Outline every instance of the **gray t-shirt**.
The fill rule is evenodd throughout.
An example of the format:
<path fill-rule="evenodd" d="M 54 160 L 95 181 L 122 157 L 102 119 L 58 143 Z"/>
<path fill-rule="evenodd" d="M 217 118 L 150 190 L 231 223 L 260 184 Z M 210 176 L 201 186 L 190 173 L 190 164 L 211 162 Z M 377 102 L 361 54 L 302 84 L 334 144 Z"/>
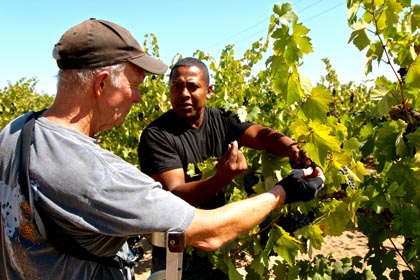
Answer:
<path fill-rule="evenodd" d="M 29 168 L 34 199 L 39 207 L 45 210 L 62 230 L 93 254 L 101 256 L 111 256 L 120 251 L 128 236 L 161 231 L 186 229 L 192 221 L 195 211 L 193 207 L 181 199 L 162 189 L 160 184 L 139 171 L 136 167 L 124 161 L 110 152 L 99 147 L 94 139 L 41 117 L 36 121 Z M 20 147 L 19 134 L 28 114 L 13 121 L 0 132 L 0 176 L 1 222 L 0 279 L 125 279 L 120 270 L 58 253 L 35 229 L 32 235 L 28 233 L 28 215 L 23 204 L 23 197 L 17 182 Z"/>

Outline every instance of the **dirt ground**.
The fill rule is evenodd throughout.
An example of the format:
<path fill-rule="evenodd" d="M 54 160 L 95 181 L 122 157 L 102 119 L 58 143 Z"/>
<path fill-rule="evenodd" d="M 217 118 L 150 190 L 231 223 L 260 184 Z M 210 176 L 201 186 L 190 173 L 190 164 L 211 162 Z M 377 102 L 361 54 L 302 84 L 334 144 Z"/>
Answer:
<path fill-rule="evenodd" d="M 325 256 L 331 253 L 337 260 L 345 257 L 360 256 L 364 257 L 368 251 L 367 238 L 361 233 L 355 230 L 349 229 L 340 236 L 327 236 L 324 240 L 323 247 L 319 250 L 314 250 L 313 256 L 320 254 L 325 255 Z M 145 249 L 145 254 L 140 264 L 136 269 L 136 280 L 146 280 L 150 274 L 150 260 L 151 256 L 150 247 L 147 240 L 143 238 L 142 242 Z M 398 238 L 393 240 L 398 249 L 402 250 L 402 238 Z M 398 257 L 398 262 L 401 270 L 407 268 L 400 257 Z M 393 250 L 394 248 L 390 241 L 386 241 L 384 245 Z M 303 258 L 308 258 L 308 256 L 300 256 Z"/>

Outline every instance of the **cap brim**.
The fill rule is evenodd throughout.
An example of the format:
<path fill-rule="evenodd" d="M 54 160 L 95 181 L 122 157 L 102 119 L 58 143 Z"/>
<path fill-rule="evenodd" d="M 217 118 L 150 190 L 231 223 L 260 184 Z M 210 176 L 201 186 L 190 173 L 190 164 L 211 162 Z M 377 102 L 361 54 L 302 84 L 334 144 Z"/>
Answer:
<path fill-rule="evenodd" d="M 143 69 L 147 72 L 153 73 L 154 74 L 163 74 L 168 70 L 168 66 L 166 64 L 159 60 L 145 54 L 145 55 L 135 58 L 129 59 L 130 62 Z"/>

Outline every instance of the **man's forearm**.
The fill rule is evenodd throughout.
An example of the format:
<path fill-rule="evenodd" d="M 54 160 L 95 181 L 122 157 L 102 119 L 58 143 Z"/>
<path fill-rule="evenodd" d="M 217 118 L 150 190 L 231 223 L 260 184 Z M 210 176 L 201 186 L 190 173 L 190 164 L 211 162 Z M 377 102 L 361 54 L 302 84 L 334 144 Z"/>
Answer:
<path fill-rule="evenodd" d="M 241 145 L 258 150 L 265 150 L 280 157 L 285 157 L 289 156 L 289 148 L 295 141 L 286 135 L 273 129 L 256 124 L 249 127 L 245 132 L 240 141 Z"/>
<path fill-rule="evenodd" d="M 230 178 L 225 178 L 222 176 L 215 175 L 201 180 L 185 183 L 176 187 L 171 190 L 171 192 L 180 197 L 192 205 L 197 207 L 201 205 L 209 200 L 217 194 L 222 188 L 230 183 L 232 179 Z"/>
<path fill-rule="evenodd" d="M 215 250 L 227 242 L 250 230 L 260 223 L 273 210 L 284 203 L 286 195 L 282 186 L 276 185 L 268 192 L 240 201 L 234 202 L 213 210 L 196 210 L 196 216 L 187 231 L 187 244 L 209 251 Z"/>

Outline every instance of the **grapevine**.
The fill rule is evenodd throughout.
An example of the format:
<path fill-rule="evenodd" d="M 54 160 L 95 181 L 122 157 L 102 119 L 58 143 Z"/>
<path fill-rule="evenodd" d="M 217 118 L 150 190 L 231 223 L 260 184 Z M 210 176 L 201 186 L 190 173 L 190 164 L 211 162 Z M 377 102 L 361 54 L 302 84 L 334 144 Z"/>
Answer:
<path fill-rule="evenodd" d="M 274 275 L 280 279 L 420 279 L 420 170 L 419 166 L 420 150 L 420 60 L 418 56 L 420 41 L 420 4 L 412 5 L 410 0 L 390 0 L 384 1 L 348 0 L 349 42 L 366 55 L 366 68 L 353 70 L 371 72 L 373 62 L 385 64 L 395 77 L 395 83 L 384 77 L 377 77 L 372 85 L 340 82 L 332 64 L 325 57 L 325 74 L 315 84 L 300 75 L 299 68 L 305 61 L 305 56 L 313 51 L 309 28 L 303 25 L 289 3 L 274 4 L 266 39 L 257 40 L 240 58 L 235 57 L 234 45 L 227 45 L 218 57 L 198 51 L 193 55 L 208 63 L 214 83 L 214 93 L 208 105 L 235 111 L 242 120 L 258 123 L 283 132 L 296 140 L 326 175 L 325 187 L 315 200 L 305 203 L 296 203 L 281 207 L 275 211 L 259 226 L 209 255 L 215 266 L 229 274 L 230 279 L 266 279 Z M 170 107 L 166 77 L 148 76 L 141 88 L 142 102 L 133 107 L 122 126 L 98 135 L 98 144 L 138 166 L 137 145 L 143 128 Z M 266 191 L 290 172 L 291 166 L 287 159 L 279 159 L 263 151 L 256 151 L 242 147 L 242 151 L 247 159 L 248 172 L 238 177 L 223 190 L 227 203 L 249 197 Z M 1 127 L 22 113 L 47 107 L 51 104 L 53 97 L 34 93 L 35 79 L 22 79 L 15 84 L 11 84 L 0 91 Z M 324 236 L 339 236 L 350 224 L 368 237 L 369 252 L 365 255 L 337 260 L 332 256 L 312 256 L 311 251 L 322 247 Z M 159 58 L 157 39 L 152 34 L 145 37 L 144 49 Z M 391 251 L 383 246 L 384 241 L 396 237 L 404 237 L 403 250 Z M 214 162 L 203 165 L 201 172 L 210 176 L 214 170 Z M 239 273 L 236 266 L 238 262 L 245 260 L 246 277 Z M 403 270 L 396 266 L 396 255 L 400 255 L 406 264 Z M 297 260 L 298 253 L 307 254 L 308 260 Z M 257 64 L 264 62 L 267 68 L 255 70 Z M 271 256 L 279 257 L 276 262 L 270 263 Z M 362 261 L 370 267 L 361 267 Z M 177 54 L 173 62 L 183 55 Z M 269 54 L 268 60 L 262 58 Z"/>

